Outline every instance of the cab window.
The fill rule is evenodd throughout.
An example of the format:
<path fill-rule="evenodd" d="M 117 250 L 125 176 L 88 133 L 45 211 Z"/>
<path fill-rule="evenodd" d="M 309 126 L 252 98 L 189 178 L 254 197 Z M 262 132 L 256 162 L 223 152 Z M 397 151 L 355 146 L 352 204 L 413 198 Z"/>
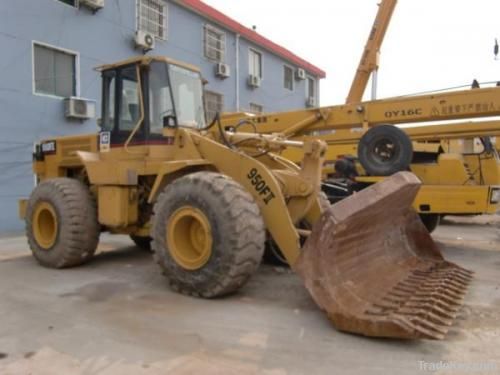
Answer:
<path fill-rule="evenodd" d="M 109 131 L 113 130 L 115 123 L 115 95 L 116 75 L 114 71 L 108 71 L 103 74 L 103 95 L 102 124 L 102 130 Z"/>
<path fill-rule="evenodd" d="M 176 115 L 172 101 L 170 88 L 167 73 L 167 65 L 162 62 L 155 62 L 150 65 L 149 78 L 149 119 L 150 133 L 155 134 L 161 134 L 163 127 L 163 119 L 167 116 L 176 116 Z"/>
<path fill-rule="evenodd" d="M 134 65 L 121 70 L 120 74 L 121 88 L 121 94 L 119 106 L 119 122 L 118 127 L 120 131 L 132 131 L 137 124 L 140 118 L 140 112 L 139 87 L 136 68 Z"/>

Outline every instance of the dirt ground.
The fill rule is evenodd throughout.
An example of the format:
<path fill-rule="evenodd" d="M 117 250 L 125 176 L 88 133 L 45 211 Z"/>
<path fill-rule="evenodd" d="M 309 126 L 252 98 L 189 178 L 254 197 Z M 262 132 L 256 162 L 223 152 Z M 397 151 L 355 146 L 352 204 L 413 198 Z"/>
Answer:
<path fill-rule="evenodd" d="M 181 296 L 169 290 L 162 275 L 148 253 L 135 248 L 126 236 L 102 236 L 99 253 L 91 263 L 79 268 L 59 271 L 42 268 L 31 257 L 24 237 L 0 237 L 0 374 L 81 374 L 118 375 L 181 374 L 263 374 L 274 375 L 297 374 L 418 374 L 428 372 L 442 374 L 472 373 L 500 374 L 500 217 L 489 216 L 474 218 L 447 218 L 433 235 L 448 259 L 476 272 L 458 322 L 443 341 L 408 341 L 371 339 L 337 332 L 314 304 L 296 276 L 286 269 L 263 265 L 250 283 L 237 294 L 227 298 L 207 301 Z M 462 367 L 453 369 L 444 367 L 453 365 Z"/>

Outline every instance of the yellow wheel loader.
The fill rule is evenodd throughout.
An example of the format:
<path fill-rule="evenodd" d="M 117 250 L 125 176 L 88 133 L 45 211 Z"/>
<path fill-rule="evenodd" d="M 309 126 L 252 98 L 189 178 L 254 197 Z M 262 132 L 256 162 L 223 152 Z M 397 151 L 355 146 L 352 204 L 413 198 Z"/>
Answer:
<path fill-rule="evenodd" d="M 217 119 L 207 126 L 203 106 L 202 78 L 197 68 L 161 57 L 139 57 L 101 67 L 103 87 L 101 131 L 97 134 L 46 139 L 36 145 L 33 166 L 38 182 L 29 199 L 20 201 L 20 216 L 26 221 L 26 232 L 33 255 L 44 266 L 58 268 L 77 266 L 90 260 L 96 249 L 100 231 L 127 234 L 139 245 L 152 247 L 153 255 L 173 290 L 196 297 L 213 298 L 236 292 L 255 273 L 263 255 L 266 238 L 270 237 L 295 271 L 299 274 L 318 306 L 326 312 L 338 329 L 369 336 L 408 338 L 443 338 L 456 315 L 471 277 L 470 272 L 443 259 L 439 250 L 410 206 L 421 184 L 412 173 L 399 173 L 333 206 L 324 201 L 320 193 L 321 176 L 326 144 L 319 140 L 291 141 L 278 136 L 225 130 Z M 291 147 L 302 152 L 301 167 L 278 155 Z"/>

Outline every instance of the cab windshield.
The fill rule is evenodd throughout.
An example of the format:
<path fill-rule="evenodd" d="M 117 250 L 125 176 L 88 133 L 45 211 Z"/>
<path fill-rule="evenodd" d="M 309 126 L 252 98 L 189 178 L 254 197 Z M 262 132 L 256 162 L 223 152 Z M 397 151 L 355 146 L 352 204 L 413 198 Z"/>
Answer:
<path fill-rule="evenodd" d="M 170 65 L 170 81 L 174 102 L 176 109 L 176 114 L 179 125 L 183 126 L 187 126 L 200 129 L 206 127 L 203 100 L 203 88 L 200 73 L 192 71 L 176 65 Z"/>

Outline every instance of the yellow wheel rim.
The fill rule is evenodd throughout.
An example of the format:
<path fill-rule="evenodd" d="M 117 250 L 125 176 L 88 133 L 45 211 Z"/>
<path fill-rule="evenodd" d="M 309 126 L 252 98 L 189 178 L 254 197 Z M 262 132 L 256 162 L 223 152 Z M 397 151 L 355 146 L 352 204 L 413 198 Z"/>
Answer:
<path fill-rule="evenodd" d="M 167 223 L 166 227 L 167 238 L 166 243 L 170 254 L 179 265 L 187 270 L 193 271 L 202 268 L 208 261 L 212 253 L 212 244 L 213 242 L 210 223 L 204 213 L 195 207 L 185 206 L 178 209 L 172 214 Z"/>
<path fill-rule="evenodd" d="M 39 202 L 36 207 L 33 216 L 32 226 L 35 239 L 39 246 L 46 250 L 48 250 L 52 248 L 56 241 L 58 230 L 58 222 L 56 213 L 54 208 L 49 202 Z"/>

